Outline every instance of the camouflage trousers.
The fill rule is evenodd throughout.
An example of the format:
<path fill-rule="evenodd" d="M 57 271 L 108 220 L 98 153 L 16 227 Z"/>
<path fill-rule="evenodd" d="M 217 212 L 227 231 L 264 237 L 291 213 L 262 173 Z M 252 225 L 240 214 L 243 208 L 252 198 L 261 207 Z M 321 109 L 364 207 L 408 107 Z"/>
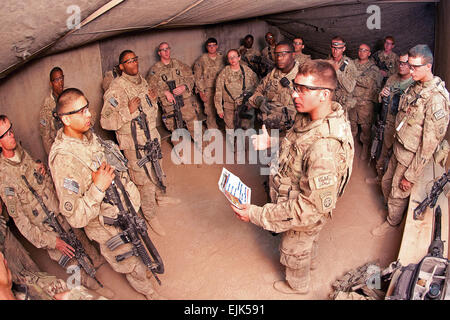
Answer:
<path fill-rule="evenodd" d="M 382 191 L 388 206 L 388 212 L 387 221 L 392 226 L 397 226 L 402 222 L 403 215 L 407 208 L 411 191 L 411 189 L 407 191 L 403 191 L 399 188 L 399 184 L 405 173 L 408 168 L 397 161 L 395 155 L 392 155 L 389 162 L 387 170 L 382 179 L 381 183 Z"/>
<path fill-rule="evenodd" d="M 361 131 L 360 140 L 363 144 L 370 145 L 371 141 L 371 129 L 373 121 L 374 111 L 374 104 L 369 101 L 365 101 L 361 103 L 357 103 L 355 107 L 349 110 L 348 111 L 348 117 L 350 121 L 353 138 L 357 136 L 358 130 L 358 123 L 361 127 Z"/>
<path fill-rule="evenodd" d="M 191 97 L 183 100 L 184 105 L 181 109 L 183 120 L 186 124 L 186 128 L 189 132 L 193 140 L 194 138 L 194 121 L 198 121 L 198 117 L 199 109 L 194 97 Z M 172 133 L 177 127 L 176 126 L 175 117 L 166 118 L 173 114 L 173 106 L 164 106 L 164 114 L 163 121 L 166 128 Z M 171 142 L 175 143 L 174 141 Z"/>
<path fill-rule="evenodd" d="M 326 218 L 323 218 L 314 226 L 307 228 L 303 231 L 298 231 L 290 230 L 282 234 L 282 238 L 280 246 L 280 263 L 285 266 L 286 280 L 294 290 L 305 290 L 309 289 L 310 281 L 310 275 L 311 263 L 317 258 L 319 234 L 326 222 Z"/>
<path fill-rule="evenodd" d="M 377 176 L 381 179 L 387 169 L 386 168 L 389 161 L 389 155 L 391 154 L 392 150 L 393 143 L 395 138 L 394 139 L 395 128 L 394 123 L 388 122 L 387 121 L 384 131 L 383 141 L 381 150 L 380 155 L 376 163 Z"/>
<path fill-rule="evenodd" d="M 206 99 L 203 101 L 204 107 L 204 113 L 205 113 L 207 117 L 206 121 L 206 125 L 208 129 L 217 129 L 218 127 L 216 121 L 217 112 L 215 106 L 214 100 L 215 90 L 214 88 L 207 88 L 205 92 Z"/>
<path fill-rule="evenodd" d="M 138 161 L 135 150 L 124 150 L 125 157 L 128 159 L 130 177 L 134 184 L 135 184 L 139 191 L 141 202 L 141 208 L 144 216 L 147 221 L 151 219 L 156 216 L 156 193 L 157 187 L 154 181 L 153 181 L 148 177 L 144 167 L 140 168 L 138 166 L 136 163 Z M 153 173 L 151 164 L 147 162 L 146 166 L 149 173 L 151 176 Z"/>
<path fill-rule="evenodd" d="M 223 106 L 224 116 L 225 128 L 228 129 L 234 129 L 235 127 L 234 123 L 235 115 L 235 104 L 231 102 L 224 101 Z"/>

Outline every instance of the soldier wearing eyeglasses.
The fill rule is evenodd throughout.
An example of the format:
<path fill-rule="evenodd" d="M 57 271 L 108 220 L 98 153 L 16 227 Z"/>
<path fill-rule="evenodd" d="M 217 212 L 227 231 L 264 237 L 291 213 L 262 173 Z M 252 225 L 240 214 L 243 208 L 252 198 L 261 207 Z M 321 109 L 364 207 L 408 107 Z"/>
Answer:
<path fill-rule="evenodd" d="M 9 214 L 22 235 L 34 246 L 46 250 L 52 260 L 58 262 L 64 255 L 69 258 L 65 268 L 78 265 L 75 255 L 75 249 L 63 240 L 60 236 L 50 225 L 45 222 L 47 215 L 41 201 L 49 211 L 55 213 L 58 220 L 63 227 L 68 231 L 68 224 L 65 218 L 59 214 L 59 203 L 52 179 L 45 165 L 40 161 L 35 161 L 29 154 L 16 140 L 10 120 L 4 115 L 0 115 L 0 145 L 1 149 L 0 162 L 0 196 L 6 205 Z M 74 232 L 93 262 L 93 267 L 98 269 L 105 261 L 89 241 L 81 229 L 75 229 Z M 81 284 L 93 290 L 99 290 L 101 294 L 110 298 L 114 295 L 109 289 L 101 288 L 95 280 L 87 275 L 84 269 L 80 269 Z"/>
<path fill-rule="evenodd" d="M 180 109 L 184 123 L 193 140 L 194 138 L 194 122 L 198 120 L 199 109 L 194 96 L 194 76 L 190 67 L 181 61 L 171 57 L 171 48 L 167 42 L 162 42 L 158 47 L 158 55 L 161 59 L 151 67 L 147 76 L 147 80 L 151 88 L 154 88 L 162 109 L 162 118 L 165 126 L 171 132 L 177 129 L 182 129 L 177 127 L 174 115 L 174 106 L 176 96 L 181 96 L 184 104 Z M 173 81 L 175 82 L 175 87 L 172 92 L 169 87 L 168 83 Z M 171 142 L 176 144 L 176 141 Z"/>
<path fill-rule="evenodd" d="M 56 101 L 58 97 L 64 89 L 64 75 L 62 69 L 59 67 L 54 67 L 50 72 L 50 86 L 51 88 L 49 96 L 46 97 L 40 111 L 39 118 L 39 129 L 43 145 L 46 154 L 47 156 L 56 136 L 56 132 L 62 127 L 62 124 L 58 118 L 54 116 L 56 105 Z"/>
<path fill-rule="evenodd" d="M 373 61 L 369 60 L 371 53 L 370 47 L 365 43 L 359 45 L 358 54 L 358 58 L 354 60 L 358 74 L 356 78 L 356 84 L 352 94 L 353 98 L 356 99 L 356 103 L 355 107 L 349 110 L 348 114 L 354 139 L 356 139 L 359 126 L 361 129 L 360 136 L 360 140 L 362 144 L 362 150 L 360 156 L 361 160 L 367 160 L 371 141 L 371 132 L 374 113 L 375 102 L 377 102 L 378 94 L 381 84 L 382 79 L 378 68 Z"/>
<path fill-rule="evenodd" d="M 392 154 L 392 147 L 395 139 L 394 135 L 395 131 L 395 118 L 397 114 L 400 98 L 409 86 L 413 84 L 413 79 L 412 79 L 408 62 L 408 54 L 407 52 L 399 56 L 399 66 L 398 73 L 389 77 L 385 85 L 378 95 L 378 102 L 383 103 L 384 98 L 388 100 L 386 119 L 384 125 L 383 138 L 381 150 L 376 163 L 377 176 L 374 178 L 366 178 L 365 182 L 369 184 L 381 184 L 381 180 L 386 170 L 390 155 Z M 390 190 L 389 188 L 384 196 L 386 203 Z"/>
<path fill-rule="evenodd" d="M 263 150 L 280 143 L 278 161 L 274 160 L 269 181 L 271 202 L 261 207 L 254 205 L 243 205 L 241 209 L 231 206 L 241 221 L 251 222 L 265 229 L 282 234 L 280 249 L 280 262 L 285 268 L 285 280 L 274 281 L 274 290 L 286 294 L 307 294 L 310 289 L 310 270 L 317 268 L 317 244 L 319 233 L 329 219 L 338 199 L 343 193 L 351 174 L 354 151 L 350 125 L 344 113 L 342 106 L 332 100 L 333 92 L 337 85 L 337 78 L 335 70 L 329 62 L 322 60 L 310 60 L 304 64 L 295 78 L 294 84 L 295 90 L 292 94 L 297 114 L 294 125 L 282 140 L 271 137 L 263 127 L 263 134 L 251 137 L 255 150 Z"/>
<path fill-rule="evenodd" d="M 355 106 L 357 100 L 352 98 L 352 93 L 356 84 L 356 78 L 358 73 L 354 61 L 348 57 L 344 55 L 346 48 L 346 44 L 343 38 L 339 36 L 335 36 L 331 41 L 331 56 L 328 61 L 333 65 L 337 73 L 338 85 L 335 92 L 334 101 L 336 101 L 342 105 L 346 113 Z"/>
<path fill-rule="evenodd" d="M 296 112 L 291 95 L 293 90 L 292 83 L 299 69 L 299 64 L 294 57 L 294 50 L 291 42 L 283 42 L 276 45 L 274 54 L 275 56 L 276 67 L 265 77 L 261 81 L 249 101 L 250 106 L 259 110 L 262 121 L 268 129 L 279 129 L 282 133 L 292 126 Z"/>
<path fill-rule="evenodd" d="M 147 221 L 152 229 L 159 235 L 164 236 L 165 232 L 156 214 L 156 206 L 158 198 L 162 196 L 163 192 L 158 185 L 158 178 L 150 161 L 140 167 L 137 163 L 143 155 L 139 149 L 139 145 L 144 146 L 148 140 L 143 127 L 137 123 L 137 119 L 142 119 L 145 114 L 149 135 L 151 140 L 157 139 L 159 145 L 161 140 L 156 127 L 157 108 L 156 95 L 149 87 L 147 82 L 139 72 L 139 63 L 138 58 L 132 50 L 124 50 L 119 57 L 119 67 L 122 72 L 121 76 L 114 79 L 103 96 L 104 102 L 101 114 L 100 123 L 103 129 L 115 131 L 119 146 L 128 160 L 131 178 L 138 188 L 141 194 L 142 210 Z"/>
<path fill-rule="evenodd" d="M 275 36 L 270 32 L 267 32 L 265 36 L 265 40 L 268 45 L 261 51 L 261 55 L 267 59 L 271 60 L 271 61 L 275 62 L 276 59 L 275 54 L 275 48 L 277 44 Z"/>
<path fill-rule="evenodd" d="M 409 50 L 408 61 L 412 78 L 416 82 L 408 88 L 400 100 L 398 112 L 395 121 L 395 140 L 393 146 L 393 154 L 390 159 L 387 170 L 382 179 L 381 183 L 384 194 L 388 194 L 388 210 L 386 221 L 371 232 L 375 236 L 381 236 L 394 229 L 399 225 L 408 206 L 412 186 L 419 181 L 424 169 L 437 151 L 445 136 L 449 121 L 449 94 L 443 81 L 432 73 L 433 56 L 431 51 L 427 45 L 417 45 Z"/>

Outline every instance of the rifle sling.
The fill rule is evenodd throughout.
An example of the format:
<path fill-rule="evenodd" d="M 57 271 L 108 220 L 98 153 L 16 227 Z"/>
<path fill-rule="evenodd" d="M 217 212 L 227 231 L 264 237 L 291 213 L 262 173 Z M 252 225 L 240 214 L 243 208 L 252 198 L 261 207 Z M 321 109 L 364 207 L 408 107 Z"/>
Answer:
<path fill-rule="evenodd" d="M 245 82 L 245 73 L 244 69 L 242 65 L 240 65 L 240 68 L 243 75 L 243 79 L 242 94 L 240 95 L 243 95 L 245 91 L 246 87 Z M 225 83 L 224 84 L 224 88 L 227 93 L 231 98 L 234 101 L 236 101 L 237 98 L 233 98 L 232 94 L 231 93 L 228 89 Z"/>

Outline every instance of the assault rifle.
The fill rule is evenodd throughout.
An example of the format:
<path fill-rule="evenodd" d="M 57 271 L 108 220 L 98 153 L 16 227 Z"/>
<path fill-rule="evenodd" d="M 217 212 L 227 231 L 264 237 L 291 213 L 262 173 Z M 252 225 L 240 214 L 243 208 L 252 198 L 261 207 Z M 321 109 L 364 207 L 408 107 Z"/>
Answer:
<path fill-rule="evenodd" d="M 377 51 L 376 53 L 372 55 L 374 61 L 378 68 L 383 71 L 388 72 L 389 72 L 389 69 L 384 61 L 381 61 L 378 54 L 379 54 L 380 51 Z M 387 77 L 383 77 L 383 79 L 382 84 L 384 85 L 385 84 L 388 77 L 386 76 Z"/>
<path fill-rule="evenodd" d="M 157 138 L 152 139 L 150 133 L 147 120 L 146 115 L 143 111 L 141 106 L 138 107 L 140 112 L 139 116 L 132 120 L 131 126 L 132 134 L 136 149 L 136 154 L 138 159 L 139 159 L 137 163 L 140 168 L 144 167 L 146 173 L 150 179 L 150 175 L 145 164 L 150 161 L 155 172 L 157 179 L 158 185 L 164 193 L 166 190 L 166 186 L 164 185 L 163 178 L 164 175 L 161 167 L 159 161 L 163 157 L 162 154 L 161 147 Z M 142 130 L 143 130 L 146 137 L 146 141 L 145 145 L 138 145 L 135 123 L 136 121 Z M 140 150 L 143 150 L 145 153 L 142 158 L 140 154 Z"/>
<path fill-rule="evenodd" d="M 122 232 L 113 237 L 106 242 L 107 247 L 112 251 L 123 244 L 132 243 L 132 250 L 128 252 L 115 256 L 117 263 L 127 258 L 133 256 L 139 257 L 161 286 L 161 282 L 156 274 L 164 274 L 164 264 L 156 248 L 153 244 L 148 235 L 146 222 L 142 216 L 138 215 L 132 204 L 127 192 L 120 179 L 120 172 L 116 171 L 116 175 L 110 187 L 106 190 L 105 201 L 113 204 L 118 207 L 119 211 L 118 217 L 115 219 L 103 216 L 104 224 L 113 225 L 120 228 Z M 119 188 L 124 198 L 126 207 L 123 204 L 118 190 Z"/>
<path fill-rule="evenodd" d="M 183 97 L 180 95 L 176 95 L 172 92 L 176 87 L 175 80 L 171 80 L 169 81 L 165 81 L 168 86 L 170 91 L 173 95 L 175 99 L 175 103 L 173 106 L 174 109 L 172 114 L 166 117 L 169 118 L 174 117 L 176 126 L 177 129 L 184 128 L 184 123 L 181 111 L 181 107 L 185 106 L 184 105 Z"/>
<path fill-rule="evenodd" d="M 265 77 L 274 67 L 274 62 L 262 56 L 255 55 L 251 60 L 251 63 L 253 63 L 258 66 L 258 71 L 260 71 L 256 73 L 262 78 Z"/>
<path fill-rule="evenodd" d="M 103 288 L 103 286 L 96 277 L 96 271 L 92 264 L 92 260 L 86 252 L 82 244 L 75 234 L 72 228 L 67 231 L 62 227 L 55 214 L 49 210 L 43 201 L 42 198 L 30 184 L 24 175 L 21 175 L 22 178 L 30 191 L 37 200 L 47 217 L 43 222 L 51 226 L 54 230 L 64 242 L 71 246 L 75 251 L 75 258 L 80 266 L 84 269 L 87 274 L 91 277 Z M 61 258 L 58 262 L 64 269 L 71 258 L 63 254 Z"/>
<path fill-rule="evenodd" d="M 436 181 L 434 183 L 429 194 L 414 210 L 414 220 L 423 220 L 423 213 L 427 207 L 434 208 L 440 195 L 442 192 L 450 177 L 450 170 L 445 173 Z"/>
<path fill-rule="evenodd" d="M 380 156 L 384 138 L 384 133 L 388 111 L 389 103 L 389 97 L 382 97 L 382 105 L 381 112 L 379 115 L 375 125 L 375 133 L 370 152 L 370 160 L 378 160 L 379 156 Z"/>
<path fill-rule="evenodd" d="M 443 257 L 444 247 L 443 241 L 441 239 L 441 218 L 442 214 L 440 206 L 438 205 L 435 212 L 434 234 L 433 240 L 430 245 L 428 249 L 428 254 L 434 257 L 438 257 L 442 258 Z"/>
<path fill-rule="evenodd" d="M 284 116 L 285 116 L 285 120 L 284 122 L 286 129 L 290 129 L 293 125 L 294 124 L 294 120 L 289 115 L 287 107 L 283 107 L 282 111 Z M 290 80 L 285 77 L 284 77 L 280 79 L 280 83 L 282 86 L 291 90 L 291 92 L 293 91 L 290 87 Z"/>
<path fill-rule="evenodd" d="M 252 92 L 248 91 L 244 91 L 242 94 L 242 102 L 236 107 L 234 117 L 234 124 L 236 129 L 241 127 L 241 120 L 244 119 L 250 119 L 254 116 L 248 111 L 247 103 L 249 99 L 252 95 Z"/>

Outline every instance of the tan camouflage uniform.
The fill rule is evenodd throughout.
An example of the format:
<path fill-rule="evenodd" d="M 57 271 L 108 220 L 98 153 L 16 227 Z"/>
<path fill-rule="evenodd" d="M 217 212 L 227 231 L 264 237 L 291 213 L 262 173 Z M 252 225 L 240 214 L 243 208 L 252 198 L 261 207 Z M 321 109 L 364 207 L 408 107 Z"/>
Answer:
<path fill-rule="evenodd" d="M 224 58 L 222 54 L 218 52 L 215 59 L 210 58 L 208 54 L 206 53 L 199 57 L 194 64 L 194 74 L 196 89 L 198 93 L 203 92 L 206 96 L 206 101 L 204 101 L 204 111 L 207 117 L 206 124 L 208 129 L 212 129 L 217 128 L 216 117 L 216 109 L 214 105 L 214 97 L 215 93 L 216 79 L 220 71 L 225 67 Z"/>
<path fill-rule="evenodd" d="M 47 224 L 43 221 L 48 217 L 36 198 L 32 193 L 23 180 L 21 176 L 24 175 L 28 182 L 36 191 L 41 197 L 50 212 L 54 212 L 63 227 L 68 231 L 68 225 L 64 218 L 59 215 L 58 201 L 51 177 L 49 173 L 44 176 L 40 175 L 37 170 L 37 164 L 22 147 L 18 144 L 13 158 L 5 158 L 2 154 L 0 157 L 0 194 L 5 203 L 9 213 L 22 235 L 36 247 L 45 249 L 52 260 L 57 261 L 62 257 L 62 253 L 56 249 L 56 238 L 60 236 Z M 93 246 L 92 246 L 82 230 L 74 230 L 76 235 L 83 245 L 87 253 L 92 259 L 94 267 L 98 268 L 104 261 Z M 101 287 L 81 269 L 81 283 L 86 286 L 95 290 Z M 78 264 L 77 259 L 72 259 L 67 263 L 67 267 Z M 39 178 L 43 179 L 40 184 Z"/>
<path fill-rule="evenodd" d="M 117 207 L 104 201 L 105 193 L 100 191 L 93 182 L 91 173 L 97 171 L 102 162 L 107 162 L 104 149 L 98 140 L 96 135 L 90 131 L 85 133 L 82 140 L 66 136 L 61 129 L 58 133 L 49 156 L 49 164 L 54 180 L 56 191 L 60 200 L 60 211 L 74 228 L 84 228 L 88 237 L 99 244 L 101 253 L 115 271 L 124 274 L 132 287 L 150 300 L 155 293 L 150 279 L 151 275 L 141 260 L 134 255 L 119 262 L 115 260 L 116 256 L 132 250 L 132 245 L 129 243 L 123 244 L 112 252 L 105 243 L 122 231 L 119 227 L 105 224 L 103 217 L 116 218 L 119 211 Z M 140 201 L 139 191 L 126 172 L 116 173 L 120 174 L 120 178 L 136 211 L 139 211 Z"/>
<path fill-rule="evenodd" d="M 351 125 L 353 137 L 356 137 L 358 130 L 358 123 L 361 127 L 361 131 L 360 140 L 364 145 L 369 146 L 371 141 L 371 131 L 374 115 L 374 104 L 377 100 L 377 96 L 381 85 L 382 78 L 380 77 L 379 70 L 375 64 L 370 60 L 363 64 L 359 63 L 357 58 L 354 62 L 358 73 L 355 87 L 352 94 L 354 99 L 356 99 L 356 103 L 355 107 L 348 111 L 348 115 Z"/>
<path fill-rule="evenodd" d="M 374 55 L 377 55 L 380 61 L 385 63 L 386 66 L 388 70 L 387 73 L 387 77 L 389 77 L 398 73 L 399 63 L 399 56 L 395 53 L 392 51 L 388 54 L 386 55 L 383 49 L 379 51 L 375 52 Z"/>
<path fill-rule="evenodd" d="M 393 111 L 393 98 L 395 94 L 402 95 L 409 86 L 413 84 L 413 81 L 411 77 L 403 82 L 398 74 L 394 74 L 393 76 L 389 77 L 384 87 L 388 87 L 390 90 L 390 96 L 387 98 L 389 99 L 388 110 L 386 118 L 386 122 L 384 127 L 383 142 L 379 158 L 378 159 L 376 165 L 377 174 L 380 181 L 384 173 L 387 166 L 392 149 L 393 144 L 395 139 L 394 135 L 395 131 L 395 119 L 398 109 Z M 379 98 L 379 102 L 382 103 L 382 98 L 380 92 Z M 387 200 L 387 194 L 386 196 L 386 202 Z"/>
<path fill-rule="evenodd" d="M 356 66 L 354 61 L 344 55 L 342 59 L 339 62 L 339 66 L 336 71 L 337 75 L 338 85 L 335 91 L 333 100 L 337 102 L 342 105 L 346 114 L 355 106 L 356 100 L 352 98 L 352 93 L 354 89 L 356 84 L 356 80 L 358 73 Z M 330 62 L 333 62 L 332 58 L 330 58 Z"/>
<path fill-rule="evenodd" d="M 392 227 L 400 224 L 404 213 L 407 207 L 411 189 L 403 192 L 398 186 L 403 177 L 413 184 L 417 183 L 425 167 L 442 141 L 446 133 L 449 120 L 449 95 L 444 82 L 436 75 L 433 79 L 424 83 L 418 82 L 408 88 L 400 100 L 399 109 L 395 122 L 396 138 L 393 145 L 393 155 L 390 159 L 387 171 L 383 177 L 382 182 L 383 194 L 388 195 L 388 214 L 387 221 Z"/>
<path fill-rule="evenodd" d="M 242 103 L 243 85 L 243 75 L 241 70 L 233 71 L 230 66 L 226 66 L 219 74 L 216 81 L 215 98 L 214 97 L 215 107 L 218 114 L 223 113 L 225 124 L 227 129 L 234 129 L 234 115 L 236 107 Z M 253 92 L 258 82 L 258 77 L 247 65 L 241 65 L 245 74 L 245 91 Z M 225 85 L 229 92 L 232 96 L 231 97 L 225 89 Z"/>
<path fill-rule="evenodd" d="M 275 52 L 276 45 L 272 46 L 267 46 L 261 51 L 261 55 L 266 58 L 274 62 L 275 62 L 275 56 L 274 52 Z"/>
<path fill-rule="evenodd" d="M 247 60 L 253 66 L 255 65 L 252 63 L 252 59 L 256 56 L 261 56 L 261 52 L 259 50 L 252 48 L 249 49 L 244 47 L 245 46 L 241 45 L 238 50 L 241 55 L 241 58 L 240 63 L 248 66 Z M 245 54 L 241 54 L 241 50 L 242 51 L 245 50 Z"/>
<path fill-rule="evenodd" d="M 294 51 L 294 54 L 295 60 L 299 62 L 299 66 L 301 66 L 306 62 L 309 60 L 311 60 L 311 56 L 309 55 L 307 55 L 301 52 L 302 53 L 295 53 Z"/>
<path fill-rule="evenodd" d="M 169 64 L 166 65 L 160 61 L 156 63 L 151 67 L 147 76 L 147 80 L 151 88 L 156 91 L 158 98 L 161 102 L 162 106 L 162 111 L 163 121 L 167 129 L 172 132 L 177 129 L 174 117 L 167 117 L 169 116 L 173 116 L 173 105 L 167 99 L 164 93 L 166 91 L 170 91 L 166 81 L 175 81 L 175 87 L 182 85 L 186 85 L 186 89 L 182 94 L 184 105 L 181 109 L 182 117 L 192 138 L 194 138 L 194 121 L 198 121 L 198 112 L 199 110 L 193 94 L 194 84 L 194 77 L 191 68 L 187 65 L 176 59 L 172 58 Z"/>
<path fill-rule="evenodd" d="M 148 221 L 156 216 L 156 195 L 158 187 L 157 184 L 158 181 L 151 162 L 147 162 L 145 165 L 150 176 L 148 177 L 144 167 L 140 168 L 137 163 L 136 147 L 133 139 L 131 125 L 132 120 L 140 115 L 138 109 L 131 115 L 128 106 L 128 102 L 134 98 L 139 96 L 142 109 L 146 115 L 151 139 L 157 138 L 160 143 L 160 136 L 156 128 L 157 106 L 156 100 L 151 100 L 149 94 L 147 81 L 139 74 L 135 76 L 131 76 L 124 73 L 121 76 L 113 80 L 108 89 L 104 95 L 104 104 L 101 114 L 100 123 L 103 129 L 115 131 L 119 146 L 128 160 L 128 166 L 130 175 L 132 180 L 139 190 L 141 195 L 141 204 L 144 215 Z M 145 145 L 147 140 L 144 132 L 137 123 L 136 130 L 137 141 L 139 145 Z"/>
<path fill-rule="evenodd" d="M 272 203 L 259 207 L 251 204 L 249 216 L 251 222 L 267 230 L 283 233 L 280 248 L 281 254 L 280 261 L 286 268 L 286 280 L 293 289 L 302 291 L 308 289 L 310 280 L 310 266 L 317 254 L 317 242 L 319 233 L 330 217 L 338 198 L 342 194 L 351 174 L 354 151 L 350 125 L 344 114 L 342 107 L 337 103 L 332 103 L 333 112 L 323 119 L 312 121 L 306 117 L 297 116 L 293 127 L 287 133 L 280 146 L 279 167 L 275 174 L 270 176 L 269 181 Z"/>
<path fill-rule="evenodd" d="M 286 129 L 284 122 L 286 118 L 282 111 L 283 107 L 287 107 L 288 113 L 291 119 L 294 119 L 297 113 L 291 95 L 293 90 L 292 87 L 292 81 L 298 73 L 299 63 L 296 61 L 294 66 L 291 71 L 286 74 L 277 68 L 275 68 L 260 82 L 251 98 L 249 100 L 249 105 L 257 109 L 256 99 L 260 96 L 265 97 L 270 104 L 274 105 L 270 111 L 270 114 L 262 113 L 263 120 L 268 128 L 273 127 L 270 123 L 278 125 L 281 131 L 285 131 Z M 286 88 L 281 85 L 280 81 L 284 76 L 290 81 L 290 87 Z"/>
<path fill-rule="evenodd" d="M 56 107 L 56 99 L 54 96 L 52 91 L 50 91 L 50 95 L 46 98 L 42 107 L 39 114 L 39 129 L 44 149 L 47 155 L 48 155 L 55 138 L 57 130 L 62 127 L 62 121 L 58 120 L 53 117 L 53 113 Z"/>
<path fill-rule="evenodd" d="M 33 300 L 52 300 L 55 294 L 69 291 L 66 282 L 40 270 L 29 254 L 19 241 L 9 229 L 6 224 L 5 217 L 0 215 L 0 250 L 4 255 L 8 263 L 8 267 L 11 272 L 13 283 L 27 287 L 28 298 L 24 292 L 13 286 L 13 292 L 16 298 L 20 300 L 28 299 Z M 105 300 L 106 298 L 97 295 L 90 292 L 83 286 L 77 286 L 72 288 L 66 300 Z"/>

